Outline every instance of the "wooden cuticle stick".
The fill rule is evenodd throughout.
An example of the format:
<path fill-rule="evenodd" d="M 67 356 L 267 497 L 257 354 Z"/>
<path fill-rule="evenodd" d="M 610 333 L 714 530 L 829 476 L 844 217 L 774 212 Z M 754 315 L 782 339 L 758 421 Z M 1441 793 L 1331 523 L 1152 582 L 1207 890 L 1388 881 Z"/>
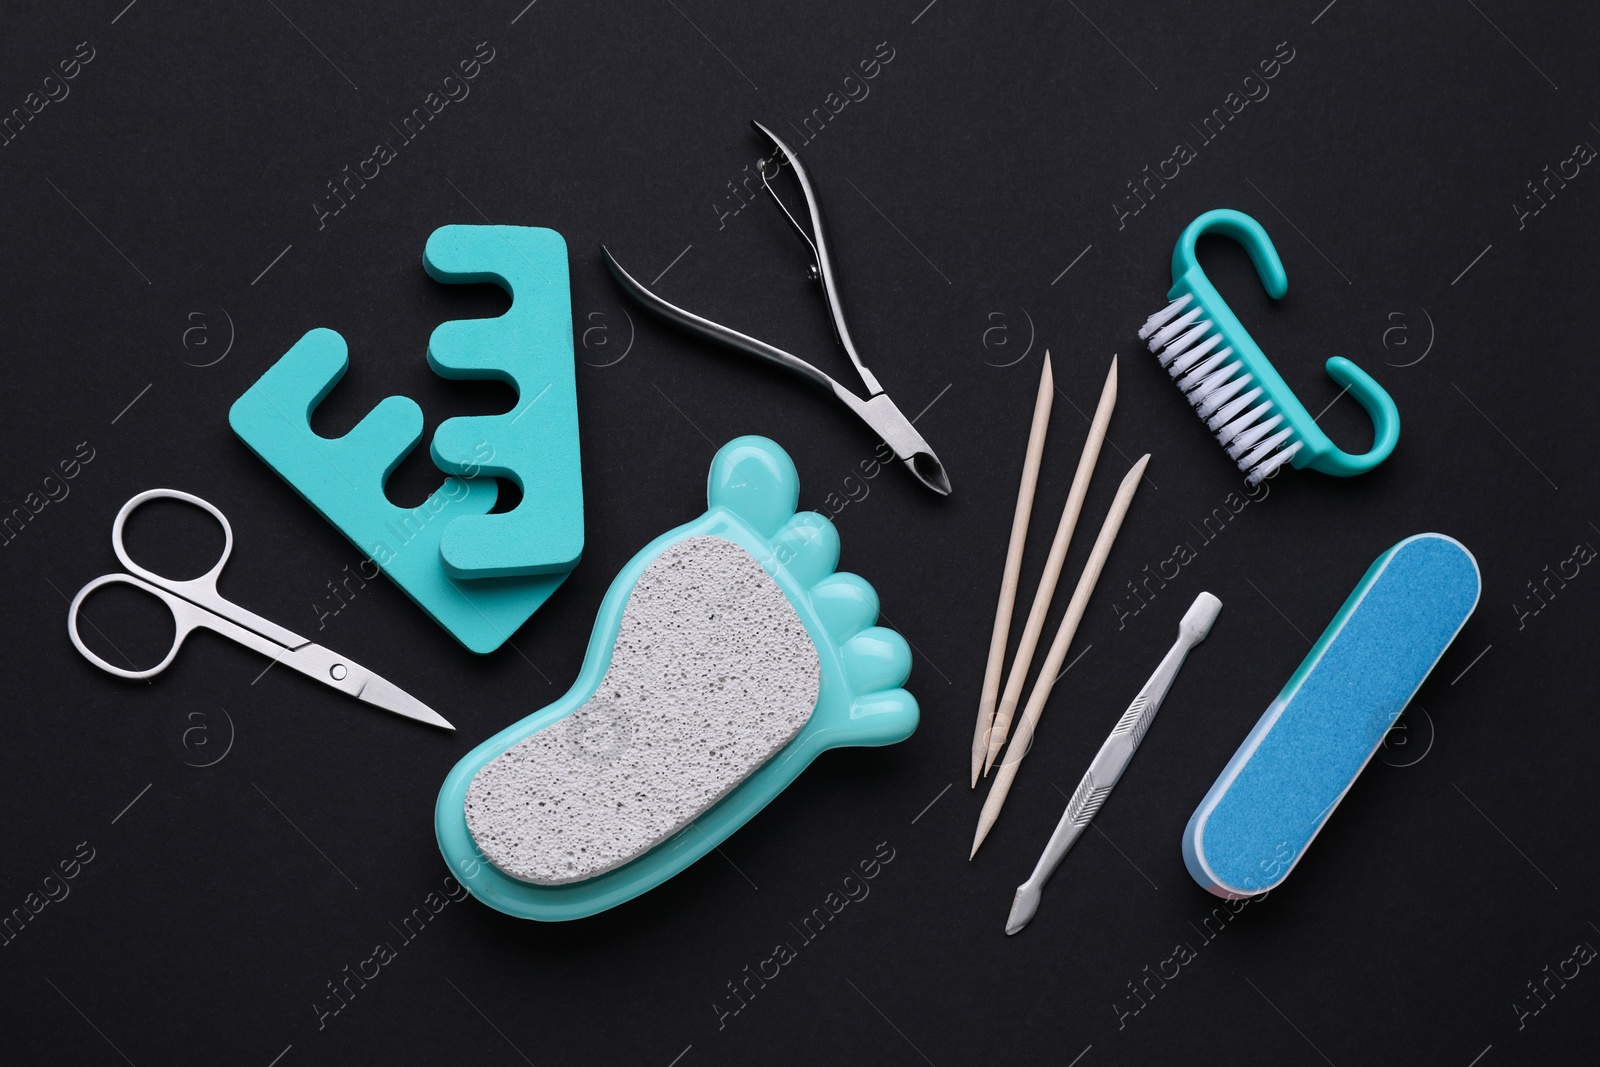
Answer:
<path fill-rule="evenodd" d="M 1015 733 L 1010 742 L 1010 753 L 999 765 L 999 771 L 984 804 L 972 847 L 972 857 L 996 822 L 1021 763 L 1027 753 L 1039 721 L 1093 591 L 1138 487 L 1150 457 L 1147 453 L 1134 464 L 1122 481 L 1086 564 Z"/>
<path fill-rule="evenodd" d="M 1024 546 L 1032 509 L 1053 400 L 1054 388 L 1050 355 L 1047 349 L 1044 358 L 1002 579 L 971 752 L 971 786 L 975 788 L 986 757 L 990 751 L 990 736 L 1016 597 Z"/>
<path fill-rule="evenodd" d="M 1118 392 L 1118 363 L 1114 355 L 1080 458 L 1049 554 L 1003 694 L 996 706 L 994 722 L 989 732 L 983 774 L 988 775 L 1007 738 L 1048 613 L 1115 406 Z"/>

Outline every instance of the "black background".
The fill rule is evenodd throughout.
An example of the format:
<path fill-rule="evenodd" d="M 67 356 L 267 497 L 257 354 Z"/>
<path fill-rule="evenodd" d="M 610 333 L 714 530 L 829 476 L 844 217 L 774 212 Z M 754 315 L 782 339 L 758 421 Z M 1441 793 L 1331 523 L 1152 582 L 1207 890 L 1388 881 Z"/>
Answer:
<path fill-rule="evenodd" d="M 1198 5 L 898 3 L 779 6 L 689 0 L 600 7 L 555 0 L 327 7 L 294 0 L 222 5 L 114 0 L 85 5 L 8 3 L 0 36 L 0 111 L 10 111 L 85 40 L 95 57 L 0 155 L 4 510 L 10 512 L 85 441 L 94 458 L 6 547 L 3 911 L 10 913 L 85 841 L 95 858 L 4 947 L 0 1059 L 33 1063 L 1068 1063 L 1590 1063 L 1600 979 L 1583 970 L 1540 1007 L 1528 989 L 1599 934 L 1592 637 L 1600 580 L 1584 567 L 1539 609 L 1527 586 L 1600 537 L 1592 448 L 1600 179 L 1587 166 L 1535 216 L 1526 183 L 1600 138 L 1594 9 L 1484 1 Z M 448 768 L 481 738 L 551 702 L 575 677 L 597 605 L 614 573 L 650 538 L 699 514 L 714 449 L 744 432 L 775 437 L 797 461 L 804 507 L 837 512 L 845 567 L 868 577 L 915 652 L 922 727 L 899 747 L 829 752 L 721 850 L 642 898 L 586 921 L 546 926 L 453 902 L 410 943 L 392 928 L 446 877 L 432 836 L 432 802 Z M 510 407 L 508 388 L 437 380 L 422 357 L 435 324 L 506 307 L 495 289 L 436 286 L 418 264 L 434 227 L 485 221 L 554 227 L 570 244 L 587 522 L 583 563 L 506 649 L 470 655 L 380 578 L 331 616 L 327 586 L 362 557 L 229 432 L 227 406 L 309 328 L 334 327 L 350 340 L 353 367 L 313 420 L 333 437 L 393 392 L 417 398 L 429 421 Z M 1225 761 L 1376 554 L 1424 529 L 1454 534 L 1478 556 L 1481 606 L 1293 878 L 1208 941 L 1197 930 L 1216 904 L 1183 870 L 1178 833 Z M 1272 307 L 1236 246 L 1202 246 L 1208 271 L 1313 413 L 1338 396 L 1319 364 L 1344 353 L 1382 380 L 1403 412 L 1400 447 L 1375 473 L 1348 481 L 1288 470 L 1208 544 L 1195 528 L 1242 480 L 1133 335 L 1164 300 L 1172 242 L 1189 218 L 1220 205 L 1254 214 L 1275 238 L 1293 284 Z M 199 492 L 231 516 L 237 540 L 225 594 L 384 673 L 456 722 L 453 736 L 378 713 L 203 634 L 153 683 L 121 683 L 77 657 L 63 630 L 67 597 L 113 565 L 108 529 L 124 499 L 154 485 Z M 1121 398 L 1067 571 L 1075 575 L 1122 470 L 1145 450 L 1154 457 L 1004 817 L 975 862 L 966 857 L 981 796 L 966 788 L 971 730 L 1031 404 L 1046 347 L 1059 387 L 1022 587 L 1031 592 L 1110 357 L 1121 355 Z M 760 152 L 749 118 L 788 132 L 885 43 L 893 58 L 802 152 L 828 210 L 850 321 L 867 360 L 950 469 L 955 495 L 939 500 L 898 467 L 861 479 L 875 441 L 842 407 L 797 378 L 696 344 L 629 309 L 600 265 L 599 241 L 668 297 L 845 373 L 798 243 L 770 204 L 738 211 L 728 186 Z M 1018 938 L 1001 933 L 1008 908 L 1095 747 L 1171 641 L 1177 617 L 1202 588 L 1226 604 L 1127 775 Z M 470 87 L 323 229 L 312 204 L 485 41 L 495 54 Z M 870 886 L 737 1014 L 727 992 L 884 841 L 894 856 Z M 1294 56 L 1211 144 L 1192 128 L 1279 50 Z M 1118 620 L 1129 581 L 1188 541 L 1199 554 L 1141 613 Z M 328 983 L 387 939 L 399 956 L 319 1029 Z M 1115 202 L 1184 140 L 1198 157 L 1120 229 Z M 143 535 L 152 557 L 200 559 L 213 543 L 178 518 Z M 160 653 L 161 627 L 114 603 L 101 620 L 121 645 Z M 1183 941 L 1197 957 L 1138 1011 L 1130 989 Z M 439 478 L 420 447 L 390 483 L 395 501 L 417 504 Z M 1349 451 L 1366 448 L 1366 416 L 1345 397 L 1321 421 Z"/>

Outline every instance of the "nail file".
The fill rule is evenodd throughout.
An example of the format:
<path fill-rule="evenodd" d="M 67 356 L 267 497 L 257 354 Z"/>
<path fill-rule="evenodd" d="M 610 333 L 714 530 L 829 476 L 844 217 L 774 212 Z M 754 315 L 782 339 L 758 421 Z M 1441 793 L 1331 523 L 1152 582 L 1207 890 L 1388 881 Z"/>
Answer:
<path fill-rule="evenodd" d="M 1183 837 L 1183 855 L 1190 874 L 1207 891 L 1230 900 L 1257 896 L 1281 885 L 1356 779 L 1402 711 L 1475 609 L 1482 584 L 1473 554 L 1452 537 L 1424 532 L 1397 543 L 1375 561 L 1276 699 L 1269 706 L 1191 817 Z"/>

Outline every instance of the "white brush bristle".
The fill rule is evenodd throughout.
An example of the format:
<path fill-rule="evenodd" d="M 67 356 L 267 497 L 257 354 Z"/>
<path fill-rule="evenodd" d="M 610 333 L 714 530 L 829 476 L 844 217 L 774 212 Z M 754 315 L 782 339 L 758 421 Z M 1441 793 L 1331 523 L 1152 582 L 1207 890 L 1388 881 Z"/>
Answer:
<path fill-rule="evenodd" d="M 1166 309 L 1151 316 L 1140 330 L 1139 334 L 1140 340 L 1147 340 L 1153 332 L 1165 324 L 1191 301 L 1191 296 L 1187 294 L 1177 301 L 1170 304 Z"/>
<path fill-rule="evenodd" d="M 1188 293 L 1148 319 L 1139 333 L 1228 453 L 1246 474 L 1247 484 L 1256 485 L 1294 457 L 1302 445 L 1270 399 L 1229 346 L 1220 347 L 1224 339 Z"/>

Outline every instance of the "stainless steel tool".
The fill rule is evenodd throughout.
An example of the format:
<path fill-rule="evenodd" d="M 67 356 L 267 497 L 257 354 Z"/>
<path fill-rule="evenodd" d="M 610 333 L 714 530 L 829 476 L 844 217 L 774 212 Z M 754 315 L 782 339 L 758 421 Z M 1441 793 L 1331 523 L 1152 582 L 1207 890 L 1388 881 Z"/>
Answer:
<path fill-rule="evenodd" d="M 1005 932 L 1012 936 L 1024 928 L 1037 913 L 1044 886 L 1106 799 L 1136 752 L 1189 651 L 1207 636 L 1222 606 L 1220 599 L 1207 592 L 1200 593 L 1179 623 L 1179 637 L 1114 727 L 1079 784 L 1031 875 L 1016 891 Z"/>
<path fill-rule="evenodd" d="M 812 276 L 820 283 L 836 339 L 857 370 L 869 393 L 865 400 L 813 364 L 774 346 L 667 302 L 625 271 L 604 244 L 601 248 L 607 265 L 618 284 L 645 308 L 695 334 L 784 367 L 826 388 L 877 433 L 922 484 L 943 496 L 952 492 L 947 472 L 933 450 L 895 404 L 860 357 L 849 332 L 838 291 L 836 271 L 826 238 L 820 207 L 810 178 L 797 156 L 776 134 L 757 121 L 751 126 L 774 146 L 794 173 L 807 205 L 812 230 L 809 234 L 773 190 L 769 180 L 771 171 L 764 159 L 761 168 L 763 186 L 813 253 Z"/>

